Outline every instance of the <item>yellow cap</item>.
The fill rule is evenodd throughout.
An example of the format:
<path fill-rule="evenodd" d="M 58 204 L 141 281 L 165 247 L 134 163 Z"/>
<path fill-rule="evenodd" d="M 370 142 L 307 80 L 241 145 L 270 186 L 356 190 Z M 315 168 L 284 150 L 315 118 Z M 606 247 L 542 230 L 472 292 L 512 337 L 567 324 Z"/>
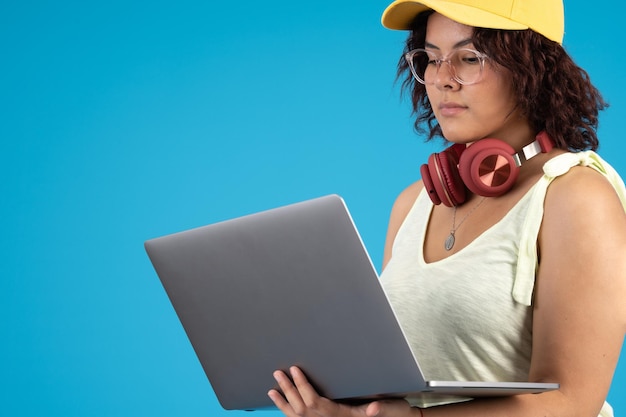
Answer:
<path fill-rule="evenodd" d="M 562 0 L 419 0 L 396 0 L 387 7 L 382 16 L 382 25 L 390 29 L 408 30 L 413 20 L 419 13 L 431 9 L 453 20 L 469 26 L 496 29 L 518 30 L 531 29 L 558 43 L 562 43 L 564 32 L 564 13 Z"/>

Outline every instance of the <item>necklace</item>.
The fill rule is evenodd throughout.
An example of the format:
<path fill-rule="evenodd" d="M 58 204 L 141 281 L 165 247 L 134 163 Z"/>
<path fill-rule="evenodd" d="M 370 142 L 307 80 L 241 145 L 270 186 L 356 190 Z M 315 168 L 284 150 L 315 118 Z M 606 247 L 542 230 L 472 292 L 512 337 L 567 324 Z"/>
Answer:
<path fill-rule="evenodd" d="M 456 223 L 456 218 L 457 206 L 454 207 L 452 227 L 449 234 L 444 243 L 444 247 L 446 251 L 450 251 L 453 247 L 455 243 L 455 235 L 456 231 L 460 228 L 463 223 L 485 200 L 485 197 L 483 197 L 480 202 L 469 211 L 463 218 L 457 226 Z"/>

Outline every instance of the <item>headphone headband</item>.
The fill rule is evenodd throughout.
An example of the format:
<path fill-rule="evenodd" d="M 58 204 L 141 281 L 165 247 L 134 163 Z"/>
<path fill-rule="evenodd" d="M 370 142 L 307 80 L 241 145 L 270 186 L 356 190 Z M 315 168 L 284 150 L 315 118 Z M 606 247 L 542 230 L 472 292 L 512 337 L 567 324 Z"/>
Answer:
<path fill-rule="evenodd" d="M 541 153 L 546 153 L 553 149 L 554 143 L 545 131 L 541 131 L 536 137 L 534 141 L 528 145 L 522 148 L 522 150 L 514 155 L 513 157 L 517 166 L 520 167 L 522 163 Z"/>

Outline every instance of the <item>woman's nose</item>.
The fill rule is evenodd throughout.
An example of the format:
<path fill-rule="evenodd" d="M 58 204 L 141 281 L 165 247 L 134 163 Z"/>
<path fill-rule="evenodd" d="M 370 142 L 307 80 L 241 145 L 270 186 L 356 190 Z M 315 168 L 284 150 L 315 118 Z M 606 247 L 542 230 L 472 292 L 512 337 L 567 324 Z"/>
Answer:
<path fill-rule="evenodd" d="M 435 80 L 435 85 L 439 88 L 443 89 L 450 88 L 457 88 L 461 85 L 455 78 L 453 69 L 449 62 L 443 60 L 438 67 Z"/>

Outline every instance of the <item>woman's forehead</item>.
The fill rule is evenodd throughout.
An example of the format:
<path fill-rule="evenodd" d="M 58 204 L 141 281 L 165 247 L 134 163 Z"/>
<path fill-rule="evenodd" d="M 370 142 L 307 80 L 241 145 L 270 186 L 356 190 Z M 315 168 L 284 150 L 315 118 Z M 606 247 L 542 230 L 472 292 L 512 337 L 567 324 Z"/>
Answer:
<path fill-rule="evenodd" d="M 473 27 L 462 24 L 448 18 L 438 13 L 433 13 L 428 19 L 426 31 L 426 43 L 434 47 L 441 49 L 451 49 L 462 46 L 466 46 L 471 43 L 472 36 L 474 31 Z"/>

